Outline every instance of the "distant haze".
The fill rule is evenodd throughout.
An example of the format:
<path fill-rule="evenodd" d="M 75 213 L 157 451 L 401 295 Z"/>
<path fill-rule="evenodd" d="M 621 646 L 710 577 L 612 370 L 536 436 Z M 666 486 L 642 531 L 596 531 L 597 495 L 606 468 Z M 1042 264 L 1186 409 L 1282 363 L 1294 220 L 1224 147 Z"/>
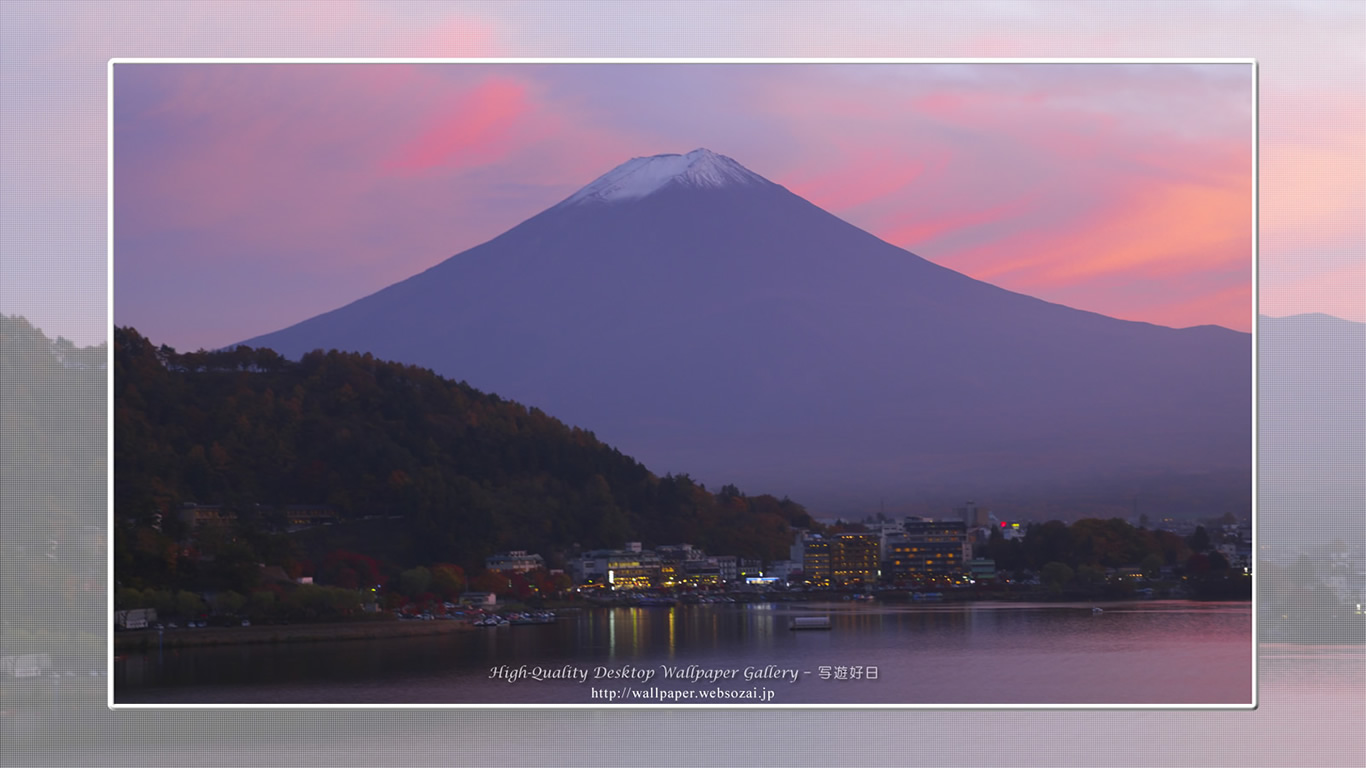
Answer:
<path fill-rule="evenodd" d="M 1336 540 L 1359 543 L 1366 539 L 1366 410 L 1366 325 L 1320 314 L 1305 314 L 1282 318 L 1260 318 L 1259 325 L 1258 395 L 1259 491 L 1263 539 L 1292 551 L 1299 548 L 1315 550 Z"/>
<path fill-rule="evenodd" d="M 1176 329 L 1114 319 L 1009 292 L 931 263 L 866 233 L 723 156 L 701 149 L 687 155 L 637 159 L 494 239 L 352 304 L 244 343 L 296 356 L 318 347 L 352 350 L 423 366 L 591 430 L 658 473 L 685 472 L 713 487 L 733 482 L 746 492 L 791 495 L 818 514 L 966 500 L 999 501 L 1050 514 L 1141 511 L 1148 514 L 1245 513 L 1251 501 L 1251 335 L 1213 326 Z"/>

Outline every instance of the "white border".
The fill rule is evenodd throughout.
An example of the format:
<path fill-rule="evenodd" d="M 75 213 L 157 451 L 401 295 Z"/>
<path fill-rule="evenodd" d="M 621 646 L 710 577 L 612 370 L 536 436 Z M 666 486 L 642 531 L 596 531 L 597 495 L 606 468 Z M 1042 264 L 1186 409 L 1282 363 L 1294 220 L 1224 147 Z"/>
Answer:
<path fill-rule="evenodd" d="M 1259 537 L 1258 532 L 1258 488 L 1259 466 L 1258 457 L 1259 435 L 1258 426 L 1259 392 L 1258 384 L 1260 288 L 1259 280 L 1259 66 L 1255 59 L 1251 61 L 1252 161 L 1251 213 L 1252 217 L 1252 340 L 1252 364 L 1250 373 L 1252 390 L 1252 411 L 1251 415 L 1252 435 L 1251 457 L 1252 541 L 1252 641 L 1253 647 L 1252 670 L 1253 681 L 1251 709 L 1258 708 L 1258 583 L 1260 575 L 1257 559 Z"/>
<path fill-rule="evenodd" d="M 1259 78 L 1259 67 L 1256 58 L 696 58 L 161 58 L 115 58 L 107 62 L 107 177 L 106 181 L 108 320 L 110 335 L 107 368 L 107 514 L 108 534 L 105 620 L 107 633 L 107 707 L 111 710 L 217 710 L 229 709 L 328 710 L 369 709 L 480 710 L 731 710 L 735 711 L 804 710 L 1253 710 L 1258 708 L 1258 576 L 1255 559 L 1258 541 L 1258 439 L 1257 416 L 1259 397 L 1257 385 L 1259 294 Z M 1152 65 L 1245 64 L 1251 66 L 1252 116 L 1252 341 L 1252 409 L 1251 486 L 1254 571 L 1251 602 L 1252 702 L 1245 704 L 819 704 L 792 703 L 717 704 L 637 703 L 542 704 L 464 703 L 436 704 L 274 704 L 116 703 L 114 697 L 114 634 L 111 623 L 114 600 L 114 402 L 113 330 L 114 326 L 114 67 L 119 64 L 441 64 L 564 65 L 585 64 L 873 64 L 1147 64 Z"/>

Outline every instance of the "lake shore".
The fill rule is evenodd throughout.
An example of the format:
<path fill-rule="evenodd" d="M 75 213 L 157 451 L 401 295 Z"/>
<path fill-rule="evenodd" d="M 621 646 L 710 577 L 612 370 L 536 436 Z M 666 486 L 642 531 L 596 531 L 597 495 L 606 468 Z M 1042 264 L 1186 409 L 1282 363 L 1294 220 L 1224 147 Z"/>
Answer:
<path fill-rule="evenodd" d="M 159 642 L 162 648 L 200 647 L 204 646 L 358 640 L 414 636 L 426 636 L 478 629 L 464 619 L 426 621 L 396 620 L 262 625 L 219 627 L 132 630 L 114 633 L 114 654 L 138 653 L 157 649 Z"/>
<path fill-rule="evenodd" d="M 114 636 L 114 654 L 142 653 L 154 650 L 160 645 L 163 649 L 191 647 L 374 639 L 438 635 L 456 631 L 483 630 L 473 626 L 467 617 L 453 619 L 419 620 L 376 619 L 341 622 L 308 623 L 164 629 L 159 641 L 157 630 L 148 629 L 117 632 Z M 885 591 L 876 595 L 876 603 L 889 606 L 913 604 L 936 605 L 975 602 L 1085 603 L 1111 601 L 1142 603 L 1150 600 L 1129 592 L 1109 594 L 1097 589 L 1056 591 L 1036 586 L 947 590 L 922 603 L 912 590 Z M 849 600 L 855 594 L 829 591 L 794 591 L 760 594 L 752 593 L 730 594 L 728 602 L 792 604 Z M 599 599 L 552 605 L 557 612 L 642 606 L 638 596 L 623 596 L 617 599 Z M 1250 601 L 1250 595 L 1222 598 L 1235 602 Z M 695 603 L 685 598 L 667 601 L 669 605 Z M 1162 584 L 1163 594 L 1176 585 Z M 1182 594 L 1178 599 L 1202 600 Z M 1158 599 L 1170 599 L 1164 594 Z"/>

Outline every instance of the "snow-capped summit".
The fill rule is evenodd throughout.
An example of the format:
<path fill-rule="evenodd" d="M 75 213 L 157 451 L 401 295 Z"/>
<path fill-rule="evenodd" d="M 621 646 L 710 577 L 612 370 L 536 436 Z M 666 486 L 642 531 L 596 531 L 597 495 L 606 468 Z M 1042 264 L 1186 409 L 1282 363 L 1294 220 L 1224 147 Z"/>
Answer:
<path fill-rule="evenodd" d="M 786 495 L 821 508 L 855 510 L 878 497 L 954 501 L 962 494 L 1005 496 L 1022 506 L 1106 510 L 1142 489 L 1174 513 L 1208 516 L 1217 495 L 1219 514 L 1251 504 L 1251 335 L 1215 328 L 1174 329 L 1113 319 L 1013 293 L 931 263 L 854 226 L 727 158 L 702 149 L 690 153 L 639 158 L 625 162 L 558 205 L 426 270 L 348 305 L 244 343 L 297 359 L 315 348 L 355 351 L 426 368 L 581 426 L 657 473 L 688 473 L 715 488 L 727 483 Z"/>
<path fill-rule="evenodd" d="M 772 184 L 732 159 L 701 147 L 684 155 L 668 154 L 634 158 L 620 165 L 571 195 L 561 205 L 589 202 L 611 202 L 645 197 L 672 183 L 676 183 L 699 188 L 716 188 L 738 184 Z"/>

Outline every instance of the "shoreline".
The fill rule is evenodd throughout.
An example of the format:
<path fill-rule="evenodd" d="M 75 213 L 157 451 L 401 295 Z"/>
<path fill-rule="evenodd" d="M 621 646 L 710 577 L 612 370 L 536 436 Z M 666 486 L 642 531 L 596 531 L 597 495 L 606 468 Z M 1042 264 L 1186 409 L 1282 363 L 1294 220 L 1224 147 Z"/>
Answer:
<path fill-rule="evenodd" d="M 254 645 L 421 637 L 486 629 L 473 625 L 468 618 L 424 620 L 373 620 L 332 622 L 193 628 L 184 627 L 162 630 L 146 629 L 114 632 L 113 649 L 115 655 L 138 654 L 164 649 L 238 645 Z M 1153 601 L 1146 599 L 1097 600 L 1094 596 L 1031 593 L 959 595 L 952 599 L 918 602 L 900 595 L 876 601 L 887 607 L 919 606 L 929 608 L 979 602 L 1059 604 L 1090 604 L 1101 602 L 1144 604 Z M 831 594 L 804 593 L 775 600 L 745 600 L 737 602 L 766 602 L 790 605 L 827 602 L 843 607 L 839 596 Z M 605 601 L 555 609 L 570 612 L 640 606 L 627 602 Z M 1173 599 L 1194 603 L 1217 602 L 1251 603 L 1246 600 L 1211 601 L 1182 597 Z M 850 602 L 848 607 L 865 606 L 864 602 Z"/>
<path fill-rule="evenodd" d="M 180 648 L 225 645 L 241 645 L 377 639 L 385 638 L 427 636 L 478 629 L 465 620 L 410 621 L 393 620 L 260 625 L 224 627 L 182 628 L 163 630 L 148 629 L 121 631 L 113 635 L 114 654 L 141 653 L 157 649 L 159 642 L 162 648 Z"/>

